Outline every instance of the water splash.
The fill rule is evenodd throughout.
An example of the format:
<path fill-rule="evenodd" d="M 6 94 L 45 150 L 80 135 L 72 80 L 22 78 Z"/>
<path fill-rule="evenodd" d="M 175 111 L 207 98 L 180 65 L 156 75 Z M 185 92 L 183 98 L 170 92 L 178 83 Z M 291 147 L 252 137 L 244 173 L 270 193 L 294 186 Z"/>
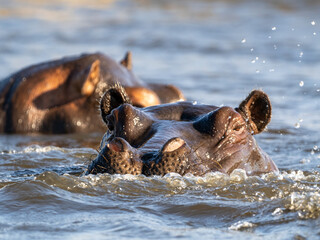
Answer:
<path fill-rule="evenodd" d="M 300 87 L 303 87 L 304 85 L 304 81 L 300 81 L 299 84 Z"/>
<path fill-rule="evenodd" d="M 278 216 L 283 214 L 283 209 L 281 208 L 276 208 L 272 213 L 273 216 Z"/>
<path fill-rule="evenodd" d="M 256 226 L 257 225 L 246 221 L 239 221 L 233 224 L 229 227 L 229 230 L 233 230 L 237 231 L 249 228 L 252 228 Z"/>
<path fill-rule="evenodd" d="M 299 58 L 302 58 L 304 54 L 302 51 L 299 53 Z"/>
<path fill-rule="evenodd" d="M 14 150 L 2 151 L 0 154 L 17 154 L 34 153 L 45 153 L 53 151 L 57 151 L 64 152 L 66 151 L 62 148 L 53 146 L 42 146 L 36 145 L 32 145 L 27 147 L 19 151 L 20 150 Z"/>
<path fill-rule="evenodd" d="M 309 192 L 305 193 L 295 192 L 291 192 L 289 196 L 286 201 L 285 207 L 290 210 L 293 211 L 297 211 L 299 218 L 304 219 L 313 218 L 317 218 L 320 214 L 320 196 L 319 192 Z"/>

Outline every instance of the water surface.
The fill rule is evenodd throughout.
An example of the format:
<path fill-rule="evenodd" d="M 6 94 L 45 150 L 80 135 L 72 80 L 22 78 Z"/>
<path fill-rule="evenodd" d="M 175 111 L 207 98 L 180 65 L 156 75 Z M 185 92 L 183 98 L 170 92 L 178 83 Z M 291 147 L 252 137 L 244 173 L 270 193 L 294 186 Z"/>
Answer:
<path fill-rule="evenodd" d="M 181 88 L 189 100 L 211 104 L 237 106 L 252 89 L 263 89 L 270 97 L 273 104 L 273 117 L 267 131 L 257 137 L 259 144 L 274 160 L 281 170 L 280 175 L 270 174 L 249 178 L 241 171 L 236 171 L 230 176 L 214 173 L 199 177 L 169 174 L 164 177 L 151 177 L 124 175 L 112 175 L 82 176 L 81 174 L 90 160 L 94 158 L 102 133 L 63 135 L 0 135 L 0 238 L 9 239 L 168 239 L 172 238 L 193 239 L 320 239 L 320 149 L 320 47 L 319 43 L 320 31 L 319 2 L 310 0 L 302 1 L 253 1 L 249 0 L 229 1 L 110 1 L 104 0 L 56 1 L 16 0 L 10 1 L 0 0 L 0 78 L 31 64 L 68 55 L 100 51 L 120 60 L 128 49 L 133 52 L 134 72 L 145 81 L 173 83 Z"/>

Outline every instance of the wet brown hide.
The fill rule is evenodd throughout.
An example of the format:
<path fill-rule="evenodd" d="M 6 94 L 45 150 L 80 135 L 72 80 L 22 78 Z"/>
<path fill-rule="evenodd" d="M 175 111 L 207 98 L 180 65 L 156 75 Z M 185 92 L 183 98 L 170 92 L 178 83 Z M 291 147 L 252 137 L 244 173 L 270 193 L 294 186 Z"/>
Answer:
<path fill-rule="evenodd" d="M 101 109 L 102 117 L 108 127 L 108 131 L 103 138 L 98 156 L 88 167 L 87 174 L 94 173 L 107 173 L 157 175 L 164 175 L 170 172 L 175 172 L 183 175 L 189 173 L 196 175 L 203 175 L 212 171 L 218 171 L 229 174 L 235 169 L 244 169 L 248 175 L 252 175 L 274 171 L 278 171 L 277 167 L 268 155 L 260 149 L 252 135 L 261 133 L 271 119 L 271 104 L 267 95 L 261 91 L 254 90 L 236 109 L 227 106 L 219 107 L 212 105 L 195 104 L 188 102 L 181 102 L 160 105 L 139 109 L 124 101 L 122 103 L 119 97 L 117 103 L 110 107 L 109 101 L 105 101 L 110 94 L 116 95 L 116 89 L 111 89 L 104 94 L 101 103 Z"/>
<path fill-rule="evenodd" d="M 150 88 L 147 83 L 143 83 L 140 79 L 136 77 L 132 71 L 132 55 L 129 51 L 120 64 L 109 57 L 101 53 L 89 54 L 83 54 L 79 56 L 69 57 L 33 65 L 13 74 L 0 82 L 0 132 L 11 133 L 28 133 L 32 132 L 53 133 L 62 133 L 81 132 L 104 131 L 105 127 L 99 117 L 98 102 L 105 91 L 111 87 L 118 86 L 124 86 L 127 90 L 126 95 L 135 106 L 144 107 L 167 102 L 173 102 L 179 100 L 183 97 L 180 90 L 176 89 L 176 94 L 171 94 L 169 98 L 158 95 L 166 92 L 157 93 Z M 159 84 L 159 88 L 167 86 Z"/>

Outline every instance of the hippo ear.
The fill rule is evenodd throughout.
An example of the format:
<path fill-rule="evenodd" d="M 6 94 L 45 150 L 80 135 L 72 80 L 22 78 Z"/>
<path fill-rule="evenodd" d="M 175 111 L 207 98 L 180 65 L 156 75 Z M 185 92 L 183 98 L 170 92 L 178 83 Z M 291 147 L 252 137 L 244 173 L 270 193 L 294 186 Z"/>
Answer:
<path fill-rule="evenodd" d="M 81 87 L 81 95 L 85 96 L 89 96 L 95 91 L 97 83 L 99 82 L 100 74 L 100 62 L 99 60 L 95 60 L 87 70 L 86 69 L 87 73 L 86 75 L 83 83 Z"/>
<path fill-rule="evenodd" d="M 128 51 L 125 56 L 120 62 L 120 64 L 127 68 L 128 70 L 132 70 L 132 53 L 129 51 Z"/>
<path fill-rule="evenodd" d="M 139 107 L 145 107 L 157 105 L 161 103 L 161 102 L 156 93 L 153 91 L 147 88 L 143 87 L 125 87 L 125 90 L 131 100 L 133 105 Z"/>
<path fill-rule="evenodd" d="M 100 104 L 101 115 L 104 122 L 107 123 L 106 116 L 110 114 L 112 110 L 125 103 L 127 103 L 131 104 L 131 102 L 124 89 L 120 84 L 116 84 L 108 89 L 107 90 L 104 94 L 101 99 Z"/>
<path fill-rule="evenodd" d="M 253 90 L 245 100 L 240 103 L 239 107 L 235 109 L 242 115 L 247 122 L 250 129 L 253 133 L 253 134 L 257 134 L 263 131 L 264 129 L 270 121 L 271 119 L 271 103 L 268 96 L 263 92 L 259 90 Z"/>

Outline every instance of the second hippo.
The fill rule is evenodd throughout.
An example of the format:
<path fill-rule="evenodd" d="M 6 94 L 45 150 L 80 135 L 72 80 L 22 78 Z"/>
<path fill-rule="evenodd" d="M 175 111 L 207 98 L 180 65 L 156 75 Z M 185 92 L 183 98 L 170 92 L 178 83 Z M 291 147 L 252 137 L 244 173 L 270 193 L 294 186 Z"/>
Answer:
<path fill-rule="evenodd" d="M 123 94 L 127 97 L 127 101 L 138 107 L 145 107 L 163 103 L 174 102 L 184 98 L 180 90 L 171 85 L 159 84 L 148 84 L 144 83 L 132 73 L 132 55 L 129 51 L 123 60 L 119 64 L 106 55 L 99 53 L 68 57 L 59 60 L 41 63 L 26 68 L 13 74 L 0 82 L 0 132 L 11 133 L 29 133 L 33 132 L 50 133 L 63 133 L 82 132 L 103 131 L 103 125 L 98 113 L 98 101 L 108 88 L 117 84 L 123 86 Z"/>

